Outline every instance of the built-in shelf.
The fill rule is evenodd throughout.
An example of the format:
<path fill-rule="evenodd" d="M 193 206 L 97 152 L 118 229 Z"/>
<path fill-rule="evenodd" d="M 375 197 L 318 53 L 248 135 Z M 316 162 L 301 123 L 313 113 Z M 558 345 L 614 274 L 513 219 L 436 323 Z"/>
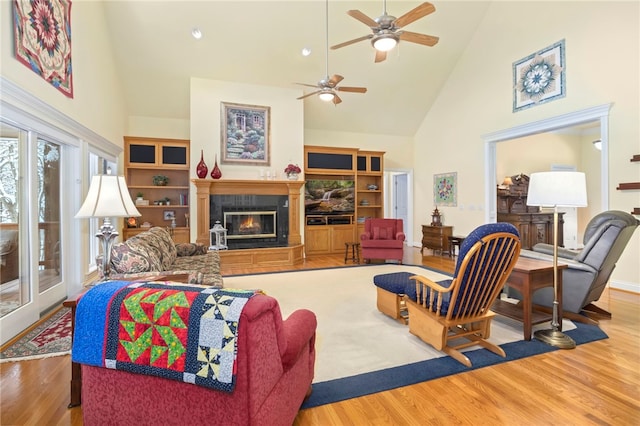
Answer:
<path fill-rule="evenodd" d="M 630 183 L 620 183 L 616 189 L 619 190 L 631 190 L 640 189 L 640 182 L 632 182 Z"/>
<path fill-rule="evenodd" d="M 640 182 L 633 182 L 629 183 L 620 183 L 618 187 L 615 189 L 620 190 L 633 190 L 640 189 Z M 629 160 L 632 162 L 640 162 L 640 154 L 636 154 Z M 640 215 L 640 207 L 634 207 L 632 212 L 630 213 L 633 215 Z"/>

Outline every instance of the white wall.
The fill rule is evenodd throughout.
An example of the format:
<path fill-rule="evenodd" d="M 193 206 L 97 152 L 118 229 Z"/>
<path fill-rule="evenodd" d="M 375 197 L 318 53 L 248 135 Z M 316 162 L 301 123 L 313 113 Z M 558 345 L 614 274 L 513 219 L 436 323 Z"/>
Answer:
<path fill-rule="evenodd" d="M 14 55 L 14 42 L 11 1 L 1 0 L 0 6 L 0 74 L 47 104 L 118 146 L 123 147 L 123 138 L 126 122 L 126 113 L 120 81 L 112 57 L 112 47 L 108 38 L 102 2 L 88 1 L 73 1 L 71 12 L 71 29 L 73 80 L 74 99 L 68 98 L 38 75 L 17 60 Z M 29 112 L 34 113 L 27 105 L 18 105 Z"/>
<path fill-rule="evenodd" d="M 466 234 L 484 221 L 484 148 L 481 135 L 598 105 L 613 103 L 609 123 L 610 195 L 609 208 L 627 211 L 640 204 L 640 194 L 636 191 L 615 191 L 617 183 L 639 181 L 638 163 L 630 163 L 631 156 L 640 152 L 639 62 L 640 43 L 639 6 L 638 2 L 565 2 L 539 3 L 535 6 L 530 2 L 492 2 L 474 37 L 415 136 L 414 157 L 420 159 L 421 165 L 416 171 L 416 194 L 432 193 L 431 184 L 434 173 L 458 171 L 458 202 L 465 207 L 442 207 L 448 225 L 453 225 L 455 234 Z M 515 61 L 565 38 L 567 96 L 561 99 L 514 113 L 512 109 L 512 65 Z M 640 291 L 640 271 L 637 261 L 640 257 L 640 231 L 637 231 L 623 254 L 613 275 L 613 285 Z M 424 198 L 416 196 L 415 217 L 423 216 L 433 209 L 432 197 Z M 542 4 L 544 11 L 542 19 L 535 19 L 535 24 L 527 25 L 531 10 L 538 10 Z M 415 223 L 413 233 L 417 240 L 420 223 Z M 530 156 L 533 151 L 526 149 L 519 155 Z"/>

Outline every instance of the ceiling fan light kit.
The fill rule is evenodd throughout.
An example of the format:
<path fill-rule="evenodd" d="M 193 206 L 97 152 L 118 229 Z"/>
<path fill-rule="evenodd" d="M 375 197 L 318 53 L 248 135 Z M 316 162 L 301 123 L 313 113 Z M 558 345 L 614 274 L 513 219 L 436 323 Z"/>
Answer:
<path fill-rule="evenodd" d="M 398 41 L 397 37 L 391 34 L 387 35 L 377 36 L 372 39 L 372 44 L 375 49 L 383 52 L 387 52 L 391 50 L 397 45 Z"/>
<path fill-rule="evenodd" d="M 373 46 L 376 50 L 375 62 L 383 62 L 386 58 L 386 53 L 394 48 L 401 40 L 427 46 L 434 46 L 440 38 L 433 36 L 401 30 L 403 27 L 423 17 L 435 12 L 435 6 L 427 1 L 423 3 L 398 18 L 388 14 L 386 10 L 386 0 L 383 0 L 383 15 L 375 19 L 370 18 L 359 10 L 349 10 L 347 14 L 357 20 L 368 26 L 373 33 L 332 46 L 331 49 L 338 49 L 361 41 L 370 39 Z"/>
<path fill-rule="evenodd" d="M 334 99 L 335 95 L 333 92 L 329 91 L 321 91 L 319 94 L 319 98 L 323 101 L 328 102 L 332 101 Z"/>

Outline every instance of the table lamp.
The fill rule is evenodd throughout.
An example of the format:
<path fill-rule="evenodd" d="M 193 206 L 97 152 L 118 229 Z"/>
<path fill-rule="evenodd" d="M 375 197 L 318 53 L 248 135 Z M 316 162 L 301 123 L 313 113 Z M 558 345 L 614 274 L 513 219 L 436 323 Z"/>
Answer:
<path fill-rule="evenodd" d="M 103 260 L 102 264 L 104 281 L 109 280 L 110 268 L 111 247 L 114 239 L 119 235 L 111 223 L 110 217 L 136 217 L 141 216 L 130 196 L 129 191 L 123 176 L 112 176 L 109 169 L 106 175 L 99 175 L 93 176 L 91 182 L 89 190 L 83 204 L 74 218 L 95 218 L 104 217 L 103 223 L 96 237 L 101 241 L 103 253 Z"/>
<path fill-rule="evenodd" d="M 554 296 L 551 325 L 552 329 L 540 330 L 534 333 L 535 338 L 550 345 L 564 349 L 575 348 L 576 343 L 559 329 L 561 318 L 559 318 L 558 303 L 558 207 L 587 207 L 586 181 L 584 173 L 564 171 L 545 172 L 532 173 L 530 177 L 527 199 L 527 206 L 554 207 L 553 224 L 553 280 Z"/>

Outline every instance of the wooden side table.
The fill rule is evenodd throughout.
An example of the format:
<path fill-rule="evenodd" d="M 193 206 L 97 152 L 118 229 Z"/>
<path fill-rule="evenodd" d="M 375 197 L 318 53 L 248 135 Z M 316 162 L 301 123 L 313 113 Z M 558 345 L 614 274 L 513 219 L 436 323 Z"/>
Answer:
<path fill-rule="evenodd" d="M 440 226 L 422 225 L 422 232 L 423 236 L 422 240 L 421 255 L 425 247 L 442 253 L 446 252 L 450 252 L 449 242 L 448 237 L 452 235 L 453 226 Z"/>
<path fill-rule="evenodd" d="M 81 405 L 81 365 L 72 361 L 71 364 L 70 398 L 70 402 L 67 407 L 70 408 Z M 63 302 L 63 306 L 71 308 L 71 339 L 73 345 L 73 341 L 75 326 L 75 318 L 77 302 L 89 288 L 86 288 L 74 296 L 70 297 Z"/>
<path fill-rule="evenodd" d="M 449 236 L 448 239 L 450 249 L 449 252 L 449 257 L 455 256 L 456 254 L 456 246 L 457 248 L 457 252 L 459 255 L 461 245 L 464 241 L 466 237 L 460 236 Z"/>
<path fill-rule="evenodd" d="M 552 316 L 546 313 L 533 310 L 532 299 L 534 292 L 541 288 L 553 286 L 553 263 L 548 261 L 523 257 L 519 258 L 508 279 L 506 285 L 519 291 L 522 295 L 522 300 L 517 304 L 510 303 L 502 300 L 496 300 L 493 304 L 491 310 L 501 315 L 523 322 L 523 328 L 524 340 L 531 341 L 532 325 L 551 320 Z M 558 316 L 562 319 L 562 269 L 566 269 L 569 265 L 558 263 Z"/>

